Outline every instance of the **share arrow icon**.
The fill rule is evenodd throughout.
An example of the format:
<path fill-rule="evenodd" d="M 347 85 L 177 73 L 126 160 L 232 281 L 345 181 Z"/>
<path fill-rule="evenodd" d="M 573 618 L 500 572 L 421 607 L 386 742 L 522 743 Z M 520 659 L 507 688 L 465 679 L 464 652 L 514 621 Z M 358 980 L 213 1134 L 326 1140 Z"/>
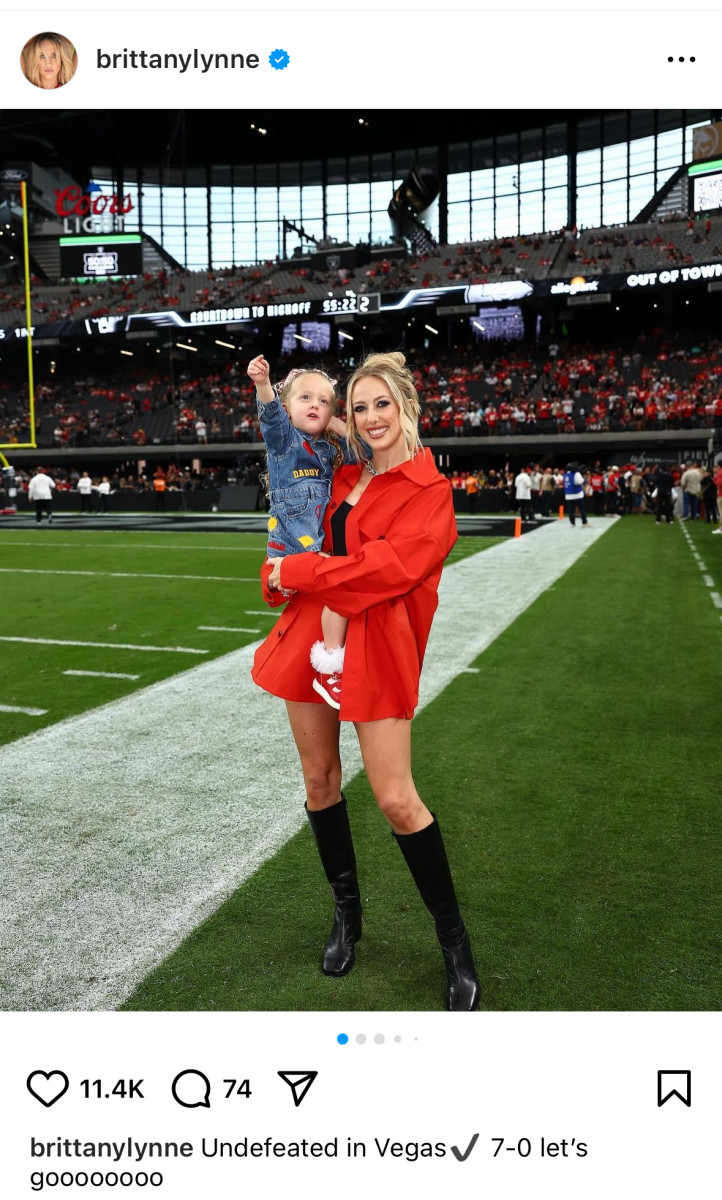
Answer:
<path fill-rule="evenodd" d="M 288 1084 L 292 1091 L 295 1106 L 298 1107 L 301 1103 L 319 1073 L 316 1071 L 277 1071 L 278 1075 Z"/>

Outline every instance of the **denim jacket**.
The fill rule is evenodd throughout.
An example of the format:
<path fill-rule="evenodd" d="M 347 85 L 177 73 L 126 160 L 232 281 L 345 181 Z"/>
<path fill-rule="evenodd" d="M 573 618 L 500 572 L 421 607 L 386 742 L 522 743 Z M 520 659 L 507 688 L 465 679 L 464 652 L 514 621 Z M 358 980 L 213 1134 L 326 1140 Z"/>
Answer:
<path fill-rule="evenodd" d="M 267 452 L 270 504 L 267 551 L 269 557 L 320 550 L 323 543 L 323 519 L 329 499 L 336 451 L 332 443 L 325 438 L 305 434 L 292 425 L 287 411 L 279 399 L 275 399 L 266 404 L 257 399 L 259 421 Z M 345 439 L 339 438 L 346 463 L 354 462 Z"/>

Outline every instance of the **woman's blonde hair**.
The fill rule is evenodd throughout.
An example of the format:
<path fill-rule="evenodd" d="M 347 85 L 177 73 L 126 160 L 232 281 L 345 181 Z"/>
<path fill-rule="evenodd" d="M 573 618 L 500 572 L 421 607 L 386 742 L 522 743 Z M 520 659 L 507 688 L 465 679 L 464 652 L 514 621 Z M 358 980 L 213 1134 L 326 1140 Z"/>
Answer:
<path fill-rule="evenodd" d="M 369 354 L 349 379 L 347 387 L 347 439 L 350 450 L 359 461 L 366 458 L 353 418 L 353 391 L 359 380 L 367 378 L 377 378 L 383 382 L 399 411 L 401 428 L 410 451 L 414 455 L 421 447 L 418 424 L 420 411 L 420 405 L 412 374 L 407 366 L 404 355 L 399 352 Z"/>
<path fill-rule="evenodd" d="M 77 67 L 77 56 L 74 46 L 65 36 L 51 32 L 43 32 L 30 39 L 23 48 L 21 56 L 21 66 L 26 77 L 34 86 L 42 87 L 40 67 L 41 43 L 48 41 L 55 46 L 58 55 L 59 63 L 58 84 L 62 86 L 71 80 Z"/>

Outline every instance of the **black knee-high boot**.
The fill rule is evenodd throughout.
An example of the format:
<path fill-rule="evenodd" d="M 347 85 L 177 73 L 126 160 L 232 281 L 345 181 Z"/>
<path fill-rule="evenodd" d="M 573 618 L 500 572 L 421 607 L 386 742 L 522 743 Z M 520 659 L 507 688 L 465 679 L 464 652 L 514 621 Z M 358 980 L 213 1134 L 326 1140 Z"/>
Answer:
<path fill-rule="evenodd" d="M 447 1008 L 451 1011 L 473 1011 L 478 1007 L 480 990 L 468 936 L 459 909 L 452 878 L 439 825 L 434 816 L 433 823 L 419 832 L 406 835 L 393 834 L 400 848 L 426 907 L 433 916 L 447 971 Z"/>
<path fill-rule="evenodd" d="M 340 802 L 328 808 L 320 810 L 306 810 L 326 876 L 331 888 L 336 907 L 333 928 L 322 958 L 322 970 L 324 974 L 338 977 L 347 974 L 355 963 L 355 944 L 361 937 L 361 902 L 356 870 L 356 863 L 346 801 L 342 793 Z"/>

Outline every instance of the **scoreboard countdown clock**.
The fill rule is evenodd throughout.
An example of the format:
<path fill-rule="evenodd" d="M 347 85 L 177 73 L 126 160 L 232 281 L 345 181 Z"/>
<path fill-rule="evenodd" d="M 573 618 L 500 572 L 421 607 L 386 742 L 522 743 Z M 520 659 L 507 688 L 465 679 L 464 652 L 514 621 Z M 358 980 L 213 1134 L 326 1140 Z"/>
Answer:
<path fill-rule="evenodd" d="M 138 275 L 142 273 L 142 239 L 140 235 L 124 234 L 98 235 L 90 237 L 63 237 L 59 238 L 61 276 L 65 278 L 101 279 L 111 277 Z"/>

